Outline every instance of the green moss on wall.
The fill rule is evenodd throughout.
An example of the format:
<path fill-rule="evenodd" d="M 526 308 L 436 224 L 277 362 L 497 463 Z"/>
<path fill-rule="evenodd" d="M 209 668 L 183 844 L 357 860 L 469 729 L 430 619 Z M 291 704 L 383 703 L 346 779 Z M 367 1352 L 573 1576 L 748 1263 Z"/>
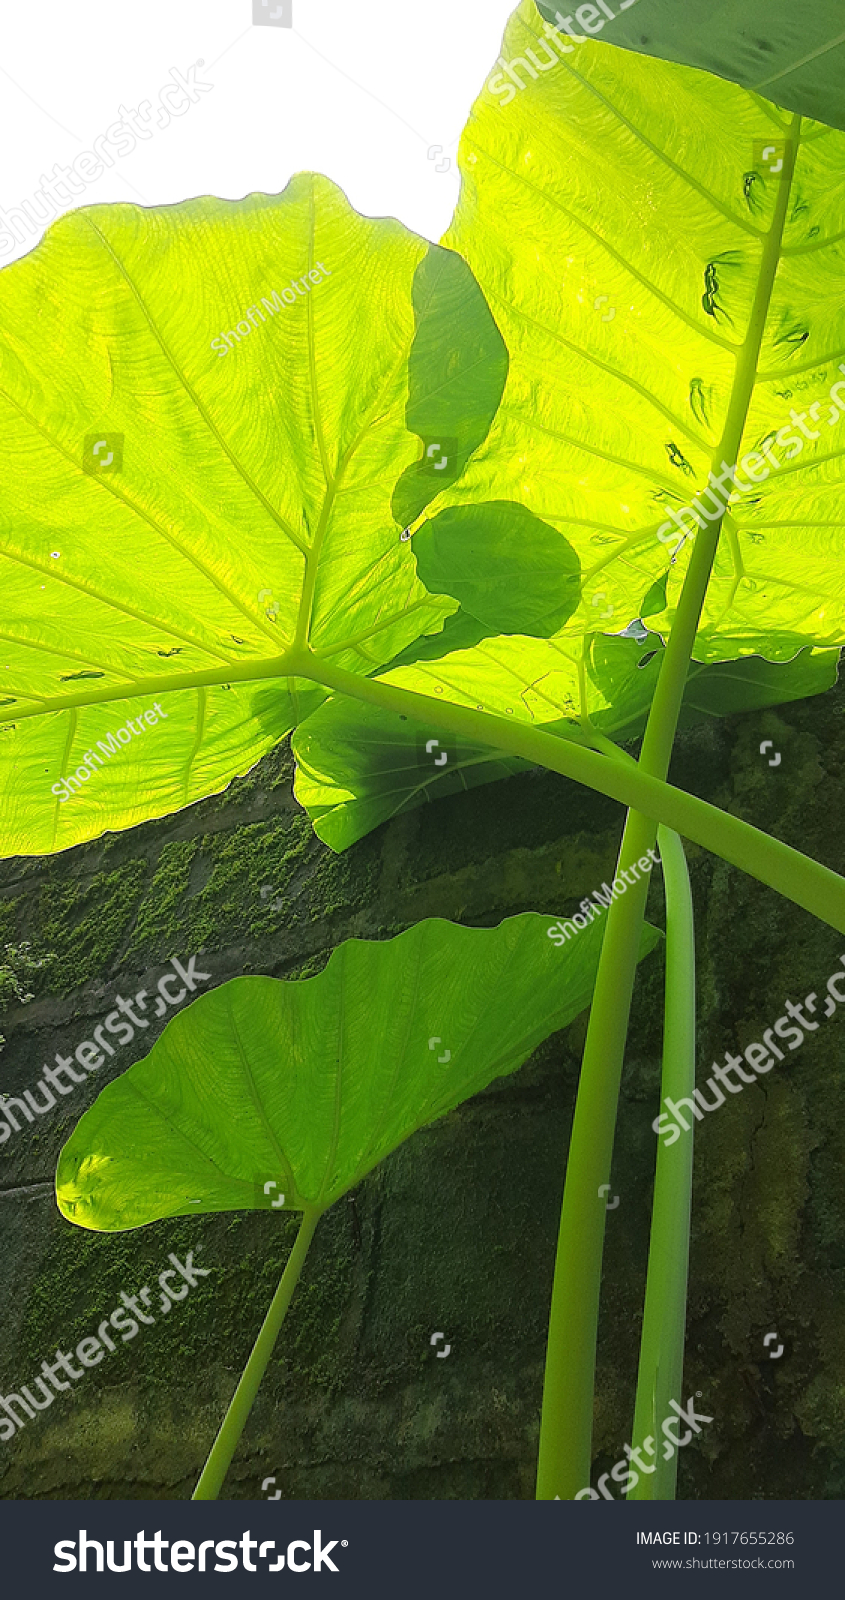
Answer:
<path fill-rule="evenodd" d="M 70 994 L 92 979 L 101 979 L 113 966 L 122 948 L 142 896 L 150 869 L 145 859 L 130 859 L 111 871 L 99 871 L 87 880 L 48 874 L 42 884 L 37 912 L 40 941 L 56 955 L 50 967 L 50 989 L 57 994 Z"/>
<path fill-rule="evenodd" d="M 30 1288 L 22 1323 L 13 1379 L 25 1384 L 57 1348 L 57 1307 L 62 1307 L 60 1347 L 69 1354 L 122 1304 L 121 1293 L 136 1297 L 145 1285 L 150 1291 L 149 1304 L 138 1303 L 155 1320 L 126 1343 L 111 1329 L 118 1350 L 105 1356 L 92 1380 L 96 1384 L 124 1381 L 128 1370 L 141 1392 L 176 1389 L 182 1377 L 221 1360 L 235 1375 L 242 1370 L 281 1277 L 300 1224 L 298 1213 L 269 1218 L 266 1213 L 238 1213 L 211 1219 L 180 1219 L 124 1234 L 100 1235 L 75 1226 L 52 1212 L 51 1237 Z M 270 1379 L 332 1395 L 348 1377 L 348 1364 L 339 1358 L 339 1331 L 352 1289 L 348 1230 L 339 1207 L 337 1216 L 323 1218 L 274 1359 Z M 158 1274 L 170 1267 L 170 1251 L 184 1262 L 189 1251 L 194 1251 L 194 1266 L 209 1269 L 209 1274 L 167 1312 L 162 1312 Z"/>
<path fill-rule="evenodd" d="M 263 942 L 282 931 L 301 933 L 307 923 L 336 921 L 374 896 L 381 856 L 377 846 L 338 858 L 314 837 L 308 818 L 300 814 L 287 815 L 162 845 L 155 872 L 138 914 L 128 954 L 159 961 L 178 951 L 215 950 L 237 941 Z M 198 867 L 205 880 L 192 893 L 190 880 Z"/>
<path fill-rule="evenodd" d="M 15 941 L 15 931 L 18 925 L 18 913 L 21 897 L 9 897 L 0 899 L 0 948 L 4 945 Z"/>
<path fill-rule="evenodd" d="M 149 957 L 168 958 L 176 949 L 178 942 L 177 934 L 184 921 L 182 906 L 188 887 L 191 866 L 199 848 L 199 839 L 167 841 L 161 848 L 152 880 L 137 916 L 127 957 L 143 952 Z"/>
<path fill-rule="evenodd" d="M 293 927 L 296 915 L 293 903 L 314 845 L 308 820 L 293 815 L 241 827 L 229 833 L 210 836 L 204 843 L 213 866 L 210 880 L 190 904 L 189 921 L 192 937 L 200 944 L 216 945 L 222 928 L 227 930 L 227 939 L 261 939 L 280 926 Z"/>

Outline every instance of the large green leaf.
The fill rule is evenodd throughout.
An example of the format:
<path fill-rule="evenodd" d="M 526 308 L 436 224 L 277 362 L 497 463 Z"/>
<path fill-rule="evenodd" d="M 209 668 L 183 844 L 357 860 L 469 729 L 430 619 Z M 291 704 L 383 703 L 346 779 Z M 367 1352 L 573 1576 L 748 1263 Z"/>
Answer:
<path fill-rule="evenodd" d="M 329 1205 L 414 1132 L 520 1065 L 542 1040 L 580 1013 L 591 997 L 603 929 L 595 920 L 560 947 L 548 938 L 549 917 L 531 913 L 508 919 L 495 929 L 468 929 L 435 918 L 384 942 L 349 941 L 333 952 L 323 973 L 302 982 L 244 976 L 209 992 L 172 1018 L 150 1054 L 105 1088 L 61 1152 L 57 1173 L 57 1201 L 64 1216 L 83 1226 L 105 1232 L 133 1228 L 167 1216 L 252 1208 L 296 1209 Z M 642 957 L 662 936 L 646 924 L 640 947 Z"/>
<path fill-rule="evenodd" d="M 533 0 L 525 0 L 509 23 L 502 51 L 525 86 L 509 102 L 486 86 L 474 108 L 459 151 L 463 180 L 457 213 L 444 242 L 465 254 L 510 348 L 510 368 L 503 401 L 483 451 L 447 496 L 452 505 L 497 498 L 519 501 L 565 536 L 581 560 L 583 602 L 564 633 L 594 631 L 597 613 L 625 625 L 665 576 L 674 537 L 668 511 L 686 506 L 720 467 L 725 438 L 745 423 L 739 454 L 759 453 L 740 477 L 751 493 L 732 494 L 695 650 L 703 661 L 757 654 L 786 661 L 802 643 L 831 648 L 845 640 L 845 587 L 842 583 L 845 429 L 845 304 L 842 239 L 845 234 L 845 134 L 815 124 L 794 129 L 787 117 L 751 93 L 711 75 L 590 41 L 563 56 L 546 40 Z M 514 679 L 512 698 L 537 678 L 543 649 L 503 642 Z M 690 556 L 688 541 L 671 564 L 659 629 L 667 632 Z M 489 640 L 474 651 L 473 694 L 486 707 L 496 697 L 483 661 Z M 761 157 L 773 138 L 785 146 L 779 175 Z M 790 151 L 798 150 L 790 187 Z"/>
<path fill-rule="evenodd" d="M 840 651 L 803 647 L 790 662 L 772 663 L 757 655 L 733 661 L 709 663 L 690 661 L 678 722 L 682 730 L 710 719 L 789 703 L 823 693 L 836 684 Z M 618 647 L 622 640 L 596 640 L 587 660 L 588 703 L 595 705 L 589 716 L 595 729 L 621 743 L 639 737 L 644 729 L 662 663 L 663 645 L 658 635 L 650 634 L 635 643 L 640 658 L 624 657 Z"/>
<path fill-rule="evenodd" d="M 294 793 L 311 818 L 317 835 L 336 852 L 344 850 L 387 819 L 424 804 L 530 769 L 532 763 L 443 735 L 442 729 L 426 728 L 394 713 L 334 696 L 298 726 L 291 743 L 297 760 Z M 639 639 L 595 636 L 584 641 L 584 672 L 579 675 L 577 659 L 570 659 L 571 693 L 582 715 L 542 722 L 543 731 L 576 738 L 590 726 L 619 743 L 639 737 L 643 732 L 660 668 L 664 646 L 656 633 Z M 691 663 L 678 724 L 684 729 L 711 717 L 777 705 L 824 692 L 837 681 L 838 651 L 815 651 L 807 646 L 789 663 L 771 663 L 757 656 L 726 663 Z"/>
<path fill-rule="evenodd" d="M 813 5 L 796 5 L 793 0 L 616 0 L 616 5 L 576 7 L 568 18 L 574 35 L 581 39 L 600 32 L 603 42 L 704 69 L 762 94 L 790 109 L 845 129 L 845 30 L 841 0 L 813 0 Z M 538 0 L 538 11 L 553 24 L 560 9 L 548 0 Z"/>
<path fill-rule="evenodd" d="M 486 434 L 505 380 L 507 353 L 483 298 L 462 258 L 415 236 L 395 221 L 363 219 L 327 179 L 300 174 L 280 196 L 253 195 L 238 203 L 206 198 L 166 207 L 96 206 L 62 217 L 31 254 L 0 272 L 0 412 L 6 449 L 0 531 L 0 854 L 43 853 L 167 812 L 214 791 L 248 768 L 322 698 L 312 683 L 285 678 L 285 653 L 294 639 L 329 654 L 334 663 L 368 675 L 457 609 L 455 600 L 426 592 L 391 506 L 400 480 L 418 511 L 442 495 L 442 481 L 425 448 L 425 428 L 457 435 L 450 484 Z"/>

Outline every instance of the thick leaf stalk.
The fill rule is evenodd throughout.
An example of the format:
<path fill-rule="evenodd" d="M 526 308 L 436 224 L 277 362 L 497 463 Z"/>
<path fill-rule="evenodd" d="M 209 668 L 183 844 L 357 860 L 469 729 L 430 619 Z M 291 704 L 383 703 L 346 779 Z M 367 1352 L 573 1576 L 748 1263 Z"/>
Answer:
<path fill-rule="evenodd" d="M 570 1144 L 552 1296 L 538 1465 L 537 1498 L 573 1499 L 589 1482 L 596 1348 L 605 1221 L 604 1185 L 609 1181 L 620 1081 L 635 972 L 640 925 L 645 911 L 647 879 L 611 905 L 588 1028 Z M 721 516 L 697 533 L 663 661 L 638 763 L 642 773 L 666 779 L 691 655 L 721 530 Z M 795 116 L 784 151 L 784 174 L 761 257 L 755 296 L 744 342 L 738 355 L 722 435 L 714 453 L 713 467 L 738 460 L 777 268 L 798 146 L 800 117 Z M 645 815 L 631 811 L 626 822 L 619 858 L 620 874 L 653 845 L 657 828 Z"/>
<path fill-rule="evenodd" d="M 360 701 L 397 712 L 430 728 L 441 728 L 492 750 L 519 756 L 568 777 L 648 816 L 647 843 L 653 846 L 658 822 L 670 828 L 772 888 L 840 932 L 845 933 L 845 878 L 746 822 L 642 770 L 642 763 L 617 761 L 588 748 L 590 736 L 562 738 L 497 715 L 442 701 L 401 686 L 342 669 L 318 654 L 304 650 L 289 658 L 289 672 Z M 614 902 L 609 917 L 625 901 Z M 642 848 L 623 863 L 643 853 Z"/>
<path fill-rule="evenodd" d="M 306 1206 L 295 1243 L 251 1353 L 192 1496 L 193 1500 L 214 1500 L 218 1497 L 274 1347 L 301 1272 L 314 1231 L 322 1213 L 321 1209 Z"/>
<path fill-rule="evenodd" d="M 633 1435 L 634 1451 L 641 1449 L 645 1469 L 628 1493 L 628 1499 L 661 1501 L 674 1499 L 677 1474 L 677 1451 L 667 1447 L 661 1423 L 671 1415 L 670 1400 L 681 1401 L 688 1271 L 693 1155 L 693 1124 L 671 1144 L 658 1143 L 648 1266 Z M 664 1026 L 661 1101 L 691 1099 L 695 1085 L 695 956 L 693 910 L 688 871 L 682 843 L 671 831 L 659 828 L 658 836 L 666 896 L 666 940 Z"/>

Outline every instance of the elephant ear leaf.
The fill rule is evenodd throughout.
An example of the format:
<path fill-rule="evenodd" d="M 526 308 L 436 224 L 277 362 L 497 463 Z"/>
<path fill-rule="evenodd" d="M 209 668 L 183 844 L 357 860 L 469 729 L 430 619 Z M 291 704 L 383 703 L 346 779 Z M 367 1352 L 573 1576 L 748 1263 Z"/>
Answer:
<path fill-rule="evenodd" d="M 444 476 L 452 489 L 490 427 L 508 370 L 506 348 L 466 261 L 389 220 L 362 218 L 328 179 L 300 173 L 281 195 L 227 201 L 206 197 L 167 207 L 94 206 L 63 216 L 30 254 L 0 271 L 0 411 L 5 447 L 0 533 L 3 652 L 0 709 L 0 855 L 48 853 L 164 814 L 226 788 L 322 701 L 323 691 L 295 673 L 306 652 L 327 651 L 335 665 L 369 676 L 459 610 L 455 598 L 426 591 L 400 521 L 441 498 Z M 426 451 L 447 441 L 448 472 Z"/>
<path fill-rule="evenodd" d="M 95 1231 L 121 1231 L 171 1216 L 244 1209 L 325 1209 L 415 1131 L 519 1066 L 546 1037 L 572 1020 L 591 1000 L 603 930 L 596 920 L 559 948 L 548 936 L 549 917 L 530 913 L 508 919 L 495 929 L 470 929 L 432 918 L 389 941 L 349 941 L 335 949 L 322 973 L 306 980 L 282 981 L 260 976 L 238 978 L 202 996 L 171 1020 L 149 1055 L 104 1089 L 60 1153 L 56 1183 L 59 1208 L 67 1219 Z M 659 931 L 646 924 L 639 949 L 642 957 L 660 940 Z"/>
<path fill-rule="evenodd" d="M 845 226 L 845 133 L 789 117 L 751 91 L 712 74 L 605 43 L 626 27 L 638 32 L 652 12 L 686 29 L 688 5 L 642 1 L 603 24 L 599 8 L 583 7 L 572 28 L 599 36 L 575 43 L 543 21 L 532 0 L 523 0 L 508 22 L 499 63 L 472 109 L 460 146 L 461 192 L 445 242 L 465 255 L 509 347 L 510 362 L 505 392 L 488 440 L 438 510 L 475 501 L 519 500 L 566 538 L 581 563 L 581 602 L 562 632 L 587 634 L 609 616 L 615 631 L 647 612 L 668 633 L 699 530 L 720 524 L 720 535 L 696 641 L 697 658 L 713 662 L 756 654 L 787 662 L 799 647 L 835 648 L 845 640 L 845 590 L 841 581 L 845 508 L 845 305 L 841 291 L 841 242 Z M 495 654 L 526 685 L 538 682 L 540 654 L 511 638 Z M 486 710 L 485 642 L 461 663 Z M 786 61 L 802 23 L 793 9 L 780 41 Z M 707 5 L 710 66 L 720 8 Z"/>
<path fill-rule="evenodd" d="M 810 697 L 825 692 L 837 683 L 840 652 L 836 650 L 816 650 L 804 646 L 789 663 L 772 663 L 760 657 L 747 657 L 737 661 L 719 662 L 708 665 L 693 661 L 690 666 L 679 723 L 682 729 L 706 718 L 771 707 Z"/>

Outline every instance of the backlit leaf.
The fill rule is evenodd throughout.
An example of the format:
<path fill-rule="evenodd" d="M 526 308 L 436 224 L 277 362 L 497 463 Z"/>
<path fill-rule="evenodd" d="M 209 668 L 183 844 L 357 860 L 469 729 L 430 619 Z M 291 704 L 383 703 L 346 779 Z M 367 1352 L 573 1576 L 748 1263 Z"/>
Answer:
<path fill-rule="evenodd" d="M 57 1203 L 68 1220 L 98 1231 L 119 1231 L 169 1216 L 242 1209 L 293 1209 L 330 1205 L 411 1134 L 522 1064 L 537 1045 L 576 1016 L 590 1001 L 603 931 L 599 918 L 559 946 L 548 938 L 549 917 L 531 913 L 507 919 L 495 929 L 469 929 L 433 918 L 387 942 L 348 941 L 333 952 L 324 971 L 308 980 L 282 981 L 260 976 L 237 978 L 202 996 L 172 1018 L 149 1055 L 104 1089 L 62 1150 L 57 1171 Z M 646 924 L 639 948 L 643 957 L 662 936 Z"/>
<path fill-rule="evenodd" d="M 705 73 L 593 40 L 565 47 L 565 34 L 546 38 L 533 0 L 523 0 L 506 31 L 501 60 L 528 62 L 491 75 L 473 110 L 459 150 L 463 180 L 457 212 L 444 242 L 465 254 L 503 332 L 511 356 L 505 395 L 484 449 L 448 496 L 450 505 L 492 499 L 517 500 L 564 535 L 581 559 L 582 605 L 564 631 L 594 631 L 597 616 L 612 610 L 614 627 L 631 622 L 670 564 L 662 634 L 670 627 L 692 544 L 675 551 L 672 517 L 706 489 L 712 468 L 730 501 L 694 653 L 704 661 L 759 654 L 788 661 L 801 643 L 831 648 L 845 641 L 845 589 L 841 577 L 845 540 L 845 303 L 842 244 L 845 222 L 845 133 L 792 119 L 746 90 Z M 746 420 L 738 450 L 740 493 L 724 472 L 722 439 L 729 417 Z M 788 151 L 764 164 L 759 153 L 774 140 L 798 152 L 790 181 Z M 533 644 L 516 670 L 523 688 L 535 679 Z M 682 26 L 687 8 L 672 7 Z M 754 331 L 763 330 L 756 361 Z M 697 502 L 715 515 L 713 499 Z"/>
<path fill-rule="evenodd" d="M 279 196 L 254 195 L 237 202 L 204 198 L 157 208 L 92 206 L 60 218 L 33 252 L 0 271 L 0 414 L 5 446 L 0 532 L 0 854 L 44 853 L 163 814 L 222 788 L 250 767 L 323 697 L 311 682 L 285 676 L 285 652 L 294 640 L 329 653 L 334 664 L 368 675 L 457 610 L 456 600 L 426 592 L 391 505 L 395 491 L 417 510 L 440 497 L 443 483 L 424 451 L 426 427 L 459 435 L 450 484 L 484 437 L 501 394 L 508 358 L 488 308 L 462 258 L 416 236 L 395 221 L 364 219 L 328 179 L 302 174 Z"/>

